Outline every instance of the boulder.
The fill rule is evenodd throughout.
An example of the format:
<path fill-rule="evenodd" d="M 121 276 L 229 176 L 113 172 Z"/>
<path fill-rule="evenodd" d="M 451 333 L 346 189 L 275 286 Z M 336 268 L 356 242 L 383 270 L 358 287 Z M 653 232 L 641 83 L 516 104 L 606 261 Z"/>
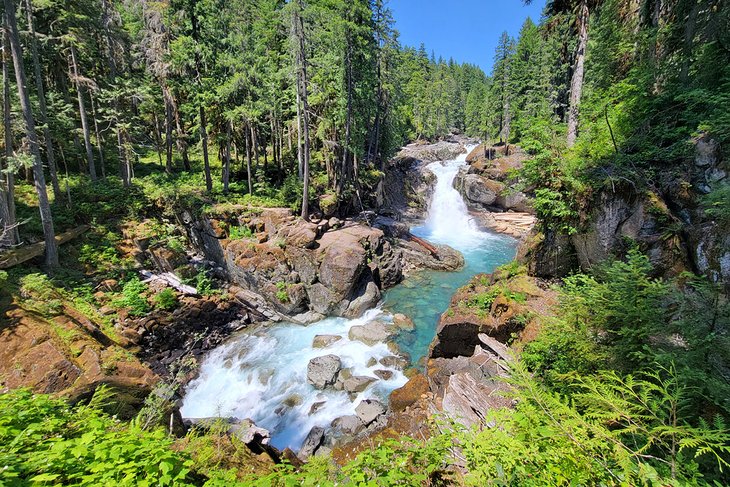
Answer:
<path fill-rule="evenodd" d="M 297 456 L 302 460 L 306 460 L 316 452 L 323 443 L 325 438 L 325 431 L 323 427 L 315 426 L 310 430 L 301 447 Z"/>
<path fill-rule="evenodd" d="M 381 322 L 373 322 L 363 325 L 356 325 L 351 327 L 348 333 L 349 339 L 355 341 L 360 341 L 371 346 L 388 340 L 394 333 L 393 327 Z"/>
<path fill-rule="evenodd" d="M 269 445 L 270 439 L 270 432 L 263 428 L 258 427 L 254 422 L 249 419 L 244 419 L 232 425 L 229 429 L 229 434 L 234 436 L 249 447 L 253 451 L 255 452 L 263 446 Z"/>
<path fill-rule="evenodd" d="M 465 152 L 465 148 L 461 143 L 457 142 L 440 141 L 432 144 L 426 144 L 414 143 L 403 147 L 396 157 L 401 158 L 411 158 L 425 162 L 446 161 L 455 159 L 459 155 Z"/>
<path fill-rule="evenodd" d="M 351 393 L 358 393 L 363 391 L 369 387 L 373 383 L 377 381 L 375 378 L 367 376 L 352 376 L 344 381 L 343 386 L 344 390 Z"/>
<path fill-rule="evenodd" d="M 460 174 L 454 181 L 455 188 L 461 193 L 469 207 L 478 209 L 486 207 L 490 207 L 494 205 L 499 195 L 504 190 L 504 184 L 493 181 L 476 174 Z"/>
<path fill-rule="evenodd" d="M 361 420 L 363 424 L 368 425 L 372 423 L 386 413 L 386 407 L 379 401 L 372 399 L 364 399 L 356 408 L 357 417 Z"/>
<path fill-rule="evenodd" d="M 330 346 L 338 341 L 342 339 L 342 337 L 338 335 L 316 335 L 313 340 L 312 347 L 315 348 L 326 348 Z"/>
<path fill-rule="evenodd" d="M 341 359 L 337 356 L 332 354 L 314 358 L 309 361 L 307 372 L 307 381 L 318 389 L 323 389 L 336 383 L 338 374 L 341 369 Z"/>
<path fill-rule="evenodd" d="M 337 418 L 333 420 L 331 424 L 332 428 L 338 430 L 342 433 L 349 435 L 354 435 L 358 433 L 364 429 L 365 425 L 360 418 L 356 415 L 348 415 Z"/>

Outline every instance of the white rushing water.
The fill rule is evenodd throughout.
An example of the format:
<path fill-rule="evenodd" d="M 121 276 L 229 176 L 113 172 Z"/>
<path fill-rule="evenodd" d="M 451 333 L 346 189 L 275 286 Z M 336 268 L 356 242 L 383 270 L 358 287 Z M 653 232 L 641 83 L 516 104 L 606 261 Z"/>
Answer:
<path fill-rule="evenodd" d="M 467 146 L 467 151 L 453 160 L 433 162 L 426 166 L 437 178 L 432 199 L 429 205 L 427 218 L 424 225 L 413 229 L 413 233 L 436 243 L 445 244 L 463 252 L 482 246 L 495 235 L 480 230 L 474 220 L 470 215 L 461 195 L 453 186 L 453 182 L 461 167 L 465 166 L 467 154 L 476 146 Z"/>
<path fill-rule="evenodd" d="M 199 377 L 189 384 L 180 411 L 185 418 L 226 417 L 249 418 L 272 433 L 272 444 L 279 448 L 298 448 L 312 427 L 317 426 L 328 427 L 334 418 L 355 413 L 355 408 L 363 398 L 377 398 L 385 400 L 391 391 L 405 384 L 407 380 L 402 372 L 379 364 L 367 366 L 373 357 L 376 361 L 392 354 L 385 343 L 372 346 L 347 339 L 350 327 L 378 320 L 392 323 L 392 317 L 377 309 L 371 309 L 358 319 L 329 318 L 307 326 L 284 323 L 262 329 L 258 334 L 243 334 L 211 352 L 202 363 Z M 375 377 L 374 371 L 378 369 L 392 370 L 393 376 L 387 381 L 379 380 L 351 401 L 346 392 L 333 390 L 319 391 L 307 383 L 307 365 L 311 358 L 334 353 L 341 358 L 343 368 L 351 367 L 353 374 Z M 344 338 L 324 349 L 312 349 L 313 337 L 321 334 L 338 335 Z M 310 415 L 313 405 L 324 401 L 324 406 Z"/>

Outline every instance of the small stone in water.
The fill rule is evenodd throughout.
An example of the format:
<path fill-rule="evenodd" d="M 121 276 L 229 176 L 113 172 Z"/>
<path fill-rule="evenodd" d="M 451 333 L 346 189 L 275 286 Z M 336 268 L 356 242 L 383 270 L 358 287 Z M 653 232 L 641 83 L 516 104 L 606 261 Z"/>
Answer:
<path fill-rule="evenodd" d="M 343 338 L 338 335 L 316 335 L 313 340 L 312 347 L 315 348 L 325 348 L 330 346 Z"/>
<path fill-rule="evenodd" d="M 326 403 L 326 401 L 320 401 L 313 403 L 308 413 L 310 416 L 314 414 L 324 407 Z"/>
<path fill-rule="evenodd" d="M 371 357 L 368 361 L 366 365 L 369 368 L 374 366 L 377 364 L 377 360 L 373 357 Z"/>
<path fill-rule="evenodd" d="M 391 379 L 392 378 L 394 374 L 392 371 L 384 369 L 379 369 L 374 371 L 374 374 L 380 378 L 381 379 L 386 381 Z"/>
<path fill-rule="evenodd" d="M 302 404 L 302 398 L 300 395 L 296 394 L 292 394 L 283 401 L 283 404 L 289 407 L 293 407 Z"/>

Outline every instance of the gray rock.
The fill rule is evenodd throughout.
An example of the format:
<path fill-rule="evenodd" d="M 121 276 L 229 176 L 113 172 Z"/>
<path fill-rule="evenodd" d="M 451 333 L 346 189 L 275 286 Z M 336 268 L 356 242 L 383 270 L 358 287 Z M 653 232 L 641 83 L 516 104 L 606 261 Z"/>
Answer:
<path fill-rule="evenodd" d="M 315 453 L 323 443 L 325 436 L 325 431 L 323 427 L 315 426 L 310 431 L 304 441 L 298 455 L 299 459 L 306 460 Z"/>
<path fill-rule="evenodd" d="M 229 427 L 229 433 L 231 434 L 250 447 L 252 445 L 268 445 L 270 441 L 270 432 L 263 428 L 258 427 L 254 422 L 249 419 L 245 419 Z"/>
<path fill-rule="evenodd" d="M 291 317 L 291 321 L 296 322 L 294 323 L 305 325 L 317 322 L 322 320 L 326 318 L 326 316 L 322 314 L 312 310 Z"/>
<path fill-rule="evenodd" d="M 333 428 L 338 430 L 342 433 L 349 435 L 354 435 L 358 433 L 363 430 L 365 426 L 359 417 L 355 415 L 349 415 L 337 418 L 332 421 L 331 425 Z"/>
<path fill-rule="evenodd" d="M 384 323 L 378 322 L 373 322 L 365 325 L 356 325 L 350 328 L 348 335 L 350 340 L 359 341 L 371 346 L 377 343 L 387 341 L 395 332 L 393 328 Z"/>
<path fill-rule="evenodd" d="M 342 339 L 342 337 L 338 335 L 316 335 L 313 340 L 312 347 L 315 348 L 325 348 L 330 346 L 338 341 Z"/>
<path fill-rule="evenodd" d="M 695 165 L 699 167 L 705 167 L 715 165 L 719 158 L 719 151 L 720 147 L 717 141 L 705 135 L 696 140 L 695 153 Z"/>
<path fill-rule="evenodd" d="M 347 317 L 355 318 L 361 316 L 366 310 L 375 306 L 379 301 L 381 297 L 380 290 L 373 280 L 371 280 L 361 289 L 357 296 L 352 299 L 343 315 Z"/>
<path fill-rule="evenodd" d="M 311 359 L 308 365 L 307 374 L 307 381 L 316 388 L 321 389 L 334 385 L 337 379 L 338 374 L 341 369 L 341 359 L 337 356 L 331 354 Z"/>
<path fill-rule="evenodd" d="M 375 378 L 366 376 L 354 376 L 345 380 L 343 386 L 344 390 L 348 392 L 357 393 L 364 391 L 371 384 L 377 381 Z"/>
<path fill-rule="evenodd" d="M 367 399 L 360 402 L 360 403 L 356 408 L 357 417 L 361 420 L 363 424 L 368 425 L 372 423 L 386 412 L 386 407 L 379 401 L 372 399 Z"/>

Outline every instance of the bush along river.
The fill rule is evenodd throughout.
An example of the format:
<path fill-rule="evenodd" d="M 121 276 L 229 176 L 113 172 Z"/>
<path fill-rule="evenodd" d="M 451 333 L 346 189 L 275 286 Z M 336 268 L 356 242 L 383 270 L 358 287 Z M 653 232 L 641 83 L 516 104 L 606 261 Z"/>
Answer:
<path fill-rule="evenodd" d="M 466 283 L 474 274 L 491 271 L 515 257 L 515 243 L 513 239 L 480 230 L 470 217 L 459 193 L 452 187 L 454 178 L 465 161 L 465 153 L 454 160 L 430 163 L 427 167 L 438 178 L 425 223 L 410 229 L 414 235 L 435 243 L 449 245 L 463 254 L 466 265 L 458 272 L 418 271 L 385 293 L 382 304 L 355 319 L 328 318 L 306 326 L 290 323 L 281 323 L 239 335 L 208 354 L 201 365 L 198 377 L 187 386 L 180 413 L 186 418 L 230 417 L 250 420 L 271 434 L 271 446 L 298 450 L 303 442 L 320 441 L 323 429 L 330 429 L 340 436 L 354 435 L 383 415 L 390 392 L 407 382 L 407 368 L 417 365 L 427 353 L 440 316 L 446 309 L 455 290 Z M 314 431 L 321 436 L 312 440 Z"/>

